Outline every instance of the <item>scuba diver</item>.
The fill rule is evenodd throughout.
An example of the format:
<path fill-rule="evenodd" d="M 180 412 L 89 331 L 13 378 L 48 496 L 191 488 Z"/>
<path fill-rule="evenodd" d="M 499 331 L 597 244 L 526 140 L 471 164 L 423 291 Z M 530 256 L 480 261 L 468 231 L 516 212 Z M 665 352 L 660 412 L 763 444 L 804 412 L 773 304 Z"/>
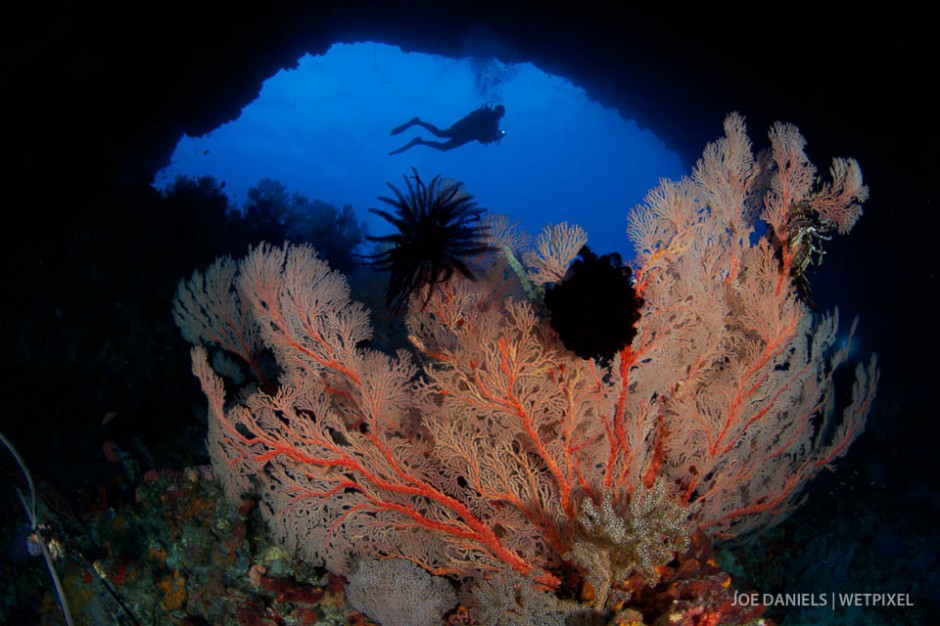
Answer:
<path fill-rule="evenodd" d="M 506 133 L 499 128 L 499 122 L 505 113 L 505 107 L 501 104 L 494 107 L 484 106 L 470 113 L 446 129 L 441 129 L 416 117 L 404 124 L 393 129 L 390 135 L 397 135 L 416 125 L 425 128 L 437 137 L 448 139 L 444 142 L 429 141 L 419 137 L 414 138 L 407 144 L 389 153 L 391 155 L 399 154 L 417 145 L 422 145 L 445 151 L 453 149 L 475 140 L 485 144 L 500 140 Z"/>

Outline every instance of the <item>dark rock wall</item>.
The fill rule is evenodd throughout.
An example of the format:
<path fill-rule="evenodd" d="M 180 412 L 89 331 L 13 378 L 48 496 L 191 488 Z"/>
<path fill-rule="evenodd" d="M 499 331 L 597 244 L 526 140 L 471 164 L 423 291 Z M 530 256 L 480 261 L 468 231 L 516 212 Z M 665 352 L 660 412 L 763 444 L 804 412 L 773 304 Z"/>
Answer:
<path fill-rule="evenodd" d="M 373 40 L 444 55 L 493 54 L 506 61 L 528 61 L 582 85 L 592 97 L 649 127 L 692 165 L 706 142 L 720 135 L 722 118 L 733 109 L 746 114 L 755 140 L 778 118 L 798 124 L 809 140 L 811 156 L 824 167 L 833 155 L 859 158 L 873 194 L 856 234 L 832 247 L 821 282 L 837 283 L 845 310 L 862 313 L 867 349 L 877 348 L 894 374 L 885 381 L 929 381 L 938 343 L 929 299 L 937 287 L 933 240 L 937 221 L 930 208 L 937 133 L 932 118 L 937 101 L 926 90 L 934 82 L 932 24 L 925 16 L 893 10 L 867 11 L 854 4 L 661 3 L 655 8 L 623 9 L 629 3 L 461 2 L 349 2 L 122 3 L 105 9 L 95 3 L 37 3 L 6 15 L 2 25 L 5 164 L 2 171 L 5 210 L 3 340 L 11 349 L 9 384 L 26 391 L 44 390 L 51 395 L 21 394 L 2 418 L 4 429 L 40 418 L 88 424 L 97 416 L 81 417 L 85 396 L 73 395 L 67 385 L 95 385 L 66 372 L 92 358 L 55 326 L 71 319 L 80 333 L 101 306 L 104 328 L 136 315 L 140 306 L 169 318 L 170 287 L 157 286 L 146 305 L 128 306 L 120 296 L 123 282 L 111 281 L 103 294 L 93 292 L 101 282 L 91 260 L 100 252 L 132 265 L 141 253 L 132 225 L 149 210 L 148 182 L 167 160 L 182 133 L 203 134 L 232 119 L 258 94 L 263 81 L 307 52 L 322 53 L 333 42 Z M 130 363 L 157 357 L 137 354 L 125 343 L 114 348 Z M 163 388 L 144 379 L 126 381 L 127 388 Z M 170 252 L 175 240 L 171 229 L 162 239 Z M 147 287 L 146 270 L 130 285 Z M 68 299 L 76 291 L 87 297 L 77 306 Z M 138 404 L 160 403 L 159 395 Z"/>

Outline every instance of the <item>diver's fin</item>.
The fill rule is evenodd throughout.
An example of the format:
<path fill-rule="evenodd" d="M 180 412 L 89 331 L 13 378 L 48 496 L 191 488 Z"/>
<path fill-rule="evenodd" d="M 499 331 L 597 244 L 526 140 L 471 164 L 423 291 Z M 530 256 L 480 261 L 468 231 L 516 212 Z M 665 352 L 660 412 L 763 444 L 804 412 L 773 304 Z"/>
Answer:
<path fill-rule="evenodd" d="M 416 137 L 407 144 L 393 151 L 389 152 L 389 155 L 394 155 L 399 154 L 417 145 L 420 145 L 424 143 L 420 137 Z"/>
<path fill-rule="evenodd" d="M 393 129 L 390 134 L 395 135 L 402 133 L 413 125 L 420 121 L 418 117 L 414 117 L 409 121 Z"/>

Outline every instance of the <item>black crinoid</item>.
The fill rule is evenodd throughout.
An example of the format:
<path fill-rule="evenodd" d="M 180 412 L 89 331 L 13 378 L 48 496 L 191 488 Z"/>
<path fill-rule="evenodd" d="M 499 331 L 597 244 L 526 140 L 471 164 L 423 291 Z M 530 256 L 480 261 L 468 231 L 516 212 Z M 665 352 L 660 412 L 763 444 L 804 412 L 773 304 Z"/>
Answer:
<path fill-rule="evenodd" d="M 427 185 L 422 181 L 414 167 L 413 177 L 404 176 L 407 190 L 405 195 L 391 183 L 387 183 L 395 198 L 379 197 L 380 201 L 394 207 L 394 214 L 375 208 L 369 210 L 395 225 L 397 232 L 384 236 L 366 238 L 371 241 L 390 244 L 386 249 L 371 256 L 371 263 L 391 273 L 386 294 L 386 303 L 396 312 L 401 311 L 414 293 L 426 288 L 425 306 L 431 295 L 433 286 L 448 280 L 457 272 L 472 280 L 476 278 L 469 264 L 472 256 L 496 250 L 487 241 L 488 229 L 479 221 L 485 209 L 479 207 L 464 189 L 461 183 L 435 176 Z"/>
<path fill-rule="evenodd" d="M 609 361 L 617 352 L 630 345 L 636 333 L 635 325 L 639 320 L 643 299 L 638 296 L 631 282 L 631 268 L 622 263 L 620 255 L 616 253 L 599 257 L 584 245 L 561 282 L 549 287 L 545 295 L 545 303 L 550 314 L 551 324 L 568 349 L 585 359 L 595 358 L 603 362 Z"/>

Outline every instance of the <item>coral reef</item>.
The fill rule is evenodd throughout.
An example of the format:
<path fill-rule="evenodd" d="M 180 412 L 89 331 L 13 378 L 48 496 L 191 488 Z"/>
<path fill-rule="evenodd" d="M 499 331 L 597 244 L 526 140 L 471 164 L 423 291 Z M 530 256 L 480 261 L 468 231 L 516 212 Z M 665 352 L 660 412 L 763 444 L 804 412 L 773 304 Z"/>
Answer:
<path fill-rule="evenodd" d="M 662 480 L 658 480 L 650 489 L 637 489 L 631 496 L 627 507 L 620 511 L 615 510 L 611 494 L 606 493 L 599 508 L 589 499 L 585 500 L 575 524 L 574 538 L 570 550 L 565 555 L 566 560 L 576 565 L 595 591 L 594 607 L 600 609 L 607 606 L 609 593 L 612 589 L 616 596 L 629 598 L 629 594 L 621 595 L 622 584 L 634 577 L 653 583 L 658 580 L 658 567 L 672 560 L 674 554 L 686 550 L 689 540 L 684 522 L 687 512 L 669 499 L 668 492 Z"/>
<path fill-rule="evenodd" d="M 350 575 L 346 590 L 346 597 L 351 606 L 385 626 L 439 626 L 445 613 L 457 605 L 457 595 L 451 582 L 442 577 L 435 577 L 413 563 L 399 559 L 378 560 L 364 559 L 359 561 L 355 569 Z"/>
<path fill-rule="evenodd" d="M 819 185 L 798 130 L 780 123 L 770 131 L 770 158 L 755 160 L 740 116 L 727 118 L 724 138 L 708 146 L 690 178 L 660 184 L 629 217 L 629 232 L 638 248 L 635 288 L 613 260 L 597 262 L 645 304 L 632 341 L 608 360 L 583 360 L 569 353 L 529 296 L 571 261 L 580 232 L 558 226 L 536 240 L 558 243 L 525 251 L 492 234 L 506 254 L 476 257 L 475 271 L 452 264 L 446 234 L 456 228 L 453 251 L 480 255 L 495 248 L 463 220 L 479 217 L 455 188 L 417 182 L 408 199 L 398 193 L 402 241 L 392 240 L 405 263 L 395 285 L 426 291 L 406 313 L 410 341 L 420 361 L 401 350 L 393 356 L 371 349 L 368 311 L 350 299 L 349 284 L 308 246 L 257 246 L 238 262 L 224 258 L 181 284 L 173 311 L 187 338 L 193 342 L 193 369 L 208 399 L 210 455 L 227 497 L 235 503 L 258 498 L 264 521 L 291 553 L 339 575 L 350 575 L 359 560 L 399 558 L 462 583 L 494 580 L 511 572 L 543 589 L 561 589 L 567 569 L 591 584 L 595 608 L 607 611 L 643 587 L 671 583 L 660 595 L 676 614 L 704 624 L 735 613 L 709 577 L 684 560 L 673 577 L 666 569 L 697 527 L 716 539 L 742 537 L 775 526 L 797 507 L 805 484 L 841 457 L 863 428 L 878 380 L 876 361 L 855 367 L 855 384 L 837 420 L 834 372 L 849 356 L 848 343 L 836 349 L 837 315 L 818 316 L 800 300 L 790 268 L 798 254 L 785 239 L 790 208 L 808 206 L 846 231 L 854 223 L 867 192 L 854 161 L 835 160 L 830 183 Z M 218 352 L 228 352 L 257 376 L 234 392 L 229 368 L 213 370 Z M 752 237 L 757 218 L 779 235 L 777 249 L 765 238 Z"/>

